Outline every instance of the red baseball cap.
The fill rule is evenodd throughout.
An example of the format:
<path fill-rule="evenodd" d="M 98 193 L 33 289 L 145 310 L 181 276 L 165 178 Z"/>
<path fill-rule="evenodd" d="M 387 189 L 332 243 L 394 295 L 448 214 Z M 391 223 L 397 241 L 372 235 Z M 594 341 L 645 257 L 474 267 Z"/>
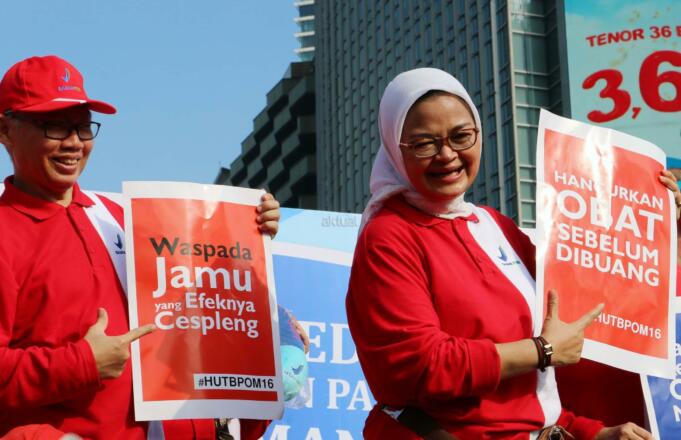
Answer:
<path fill-rule="evenodd" d="M 71 64 L 56 56 L 50 55 L 43 57 L 31 57 L 17 63 L 8 70 L 0 83 L 0 113 L 13 112 L 48 112 L 85 104 L 93 111 L 108 114 L 116 113 L 116 108 L 105 102 L 90 99 L 86 94 L 81 73 Z"/>

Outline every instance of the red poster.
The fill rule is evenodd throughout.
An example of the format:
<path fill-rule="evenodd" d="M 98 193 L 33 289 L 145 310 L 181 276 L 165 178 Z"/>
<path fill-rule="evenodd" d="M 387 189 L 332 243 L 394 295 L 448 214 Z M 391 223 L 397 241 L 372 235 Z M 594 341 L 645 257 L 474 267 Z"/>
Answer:
<path fill-rule="evenodd" d="M 280 417 L 282 409 L 280 368 L 278 358 L 278 338 L 268 237 L 263 236 L 257 229 L 255 208 L 263 192 L 236 188 L 190 184 L 164 183 L 125 183 L 124 188 L 126 218 L 128 274 L 131 326 L 155 323 L 157 330 L 141 339 L 133 349 L 133 374 L 135 389 L 136 418 L 142 419 L 237 417 L 267 419 Z"/>
<path fill-rule="evenodd" d="M 672 304 L 675 287 L 676 240 L 673 202 L 670 191 L 657 180 L 665 160 L 663 151 L 648 142 L 605 128 L 592 126 L 542 112 L 538 145 L 538 291 L 545 293 L 552 287 L 559 293 L 560 317 L 563 321 L 574 321 L 601 302 L 606 304 L 603 312 L 585 332 L 584 357 L 631 371 L 669 377 L 673 372 L 675 331 L 673 323 Z"/>

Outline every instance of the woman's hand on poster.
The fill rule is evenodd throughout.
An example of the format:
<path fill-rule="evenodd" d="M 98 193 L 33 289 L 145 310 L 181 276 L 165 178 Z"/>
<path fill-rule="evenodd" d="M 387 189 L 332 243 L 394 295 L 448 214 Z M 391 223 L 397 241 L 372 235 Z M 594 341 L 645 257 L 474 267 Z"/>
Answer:
<path fill-rule="evenodd" d="M 261 232 L 269 234 L 271 238 L 275 237 L 278 231 L 280 215 L 279 203 L 272 194 L 267 193 L 262 196 L 260 204 L 256 208 L 257 215 L 256 220 L 258 224 L 258 228 Z"/>
<path fill-rule="evenodd" d="M 105 308 L 99 308 L 97 321 L 89 328 L 84 338 L 90 345 L 99 375 L 101 379 L 117 378 L 121 375 L 130 356 L 129 346 L 134 341 L 150 333 L 156 329 L 155 325 L 150 324 L 130 330 L 128 333 L 117 336 L 110 336 L 106 334 L 106 329 L 108 325 L 108 316 Z"/>
<path fill-rule="evenodd" d="M 681 216 L 681 191 L 677 182 L 677 178 L 671 171 L 667 170 L 662 170 L 659 179 L 668 189 L 672 191 L 674 197 L 674 201 L 676 206 L 676 220 L 678 221 Z"/>
<path fill-rule="evenodd" d="M 580 360 L 584 341 L 584 331 L 597 317 L 603 309 L 604 303 L 600 304 L 573 322 L 567 323 L 560 320 L 558 310 L 559 312 L 558 296 L 555 290 L 551 289 L 548 293 L 547 313 L 544 322 L 541 336 L 545 338 L 553 347 L 553 354 L 551 358 L 551 365 L 556 366 L 570 365 L 576 363 Z"/>
<path fill-rule="evenodd" d="M 594 437 L 594 440 L 649 440 L 653 440 L 652 434 L 632 422 L 629 422 L 622 425 L 604 428 Z"/>

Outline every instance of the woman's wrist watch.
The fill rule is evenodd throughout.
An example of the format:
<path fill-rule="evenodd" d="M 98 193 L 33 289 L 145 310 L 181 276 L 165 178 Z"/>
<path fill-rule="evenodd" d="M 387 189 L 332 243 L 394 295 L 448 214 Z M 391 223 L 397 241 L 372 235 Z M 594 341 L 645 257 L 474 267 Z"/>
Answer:
<path fill-rule="evenodd" d="M 551 357 L 554 353 L 552 345 L 545 338 L 541 336 L 536 337 L 532 338 L 538 353 L 538 368 L 543 372 L 547 367 L 551 365 Z"/>

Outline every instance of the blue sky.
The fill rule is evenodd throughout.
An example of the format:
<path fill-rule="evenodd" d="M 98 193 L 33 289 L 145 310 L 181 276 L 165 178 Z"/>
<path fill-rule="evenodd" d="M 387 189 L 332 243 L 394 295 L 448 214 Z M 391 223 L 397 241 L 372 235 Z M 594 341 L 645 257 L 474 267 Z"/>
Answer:
<path fill-rule="evenodd" d="M 82 187 L 107 191 L 120 191 L 123 180 L 167 180 L 212 183 L 221 166 L 228 166 L 240 151 L 240 143 L 252 129 L 252 120 L 265 106 L 267 93 L 283 75 L 290 62 L 298 60 L 294 52 L 297 42 L 293 35 L 297 28 L 293 20 L 297 13 L 292 0 L 205 0 L 197 1 L 165 0 L 118 0 L 114 2 L 83 0 L 22 0 L 2 2 L 4 44 L 0 50 L 0 76 L 15 62 L 33 55 L 56 54 L 68 60 L 82 72 L 85 78 L 85 87 L 90 97 L 106 101 L 116 106 L 119 112 L 113 116 L 94 114 L 93 119 L 103 124 L 87 168 L 80 180 Z M 0 175 L 11 174 L 11 163 L 6 153 L 0 153 Z"/>

